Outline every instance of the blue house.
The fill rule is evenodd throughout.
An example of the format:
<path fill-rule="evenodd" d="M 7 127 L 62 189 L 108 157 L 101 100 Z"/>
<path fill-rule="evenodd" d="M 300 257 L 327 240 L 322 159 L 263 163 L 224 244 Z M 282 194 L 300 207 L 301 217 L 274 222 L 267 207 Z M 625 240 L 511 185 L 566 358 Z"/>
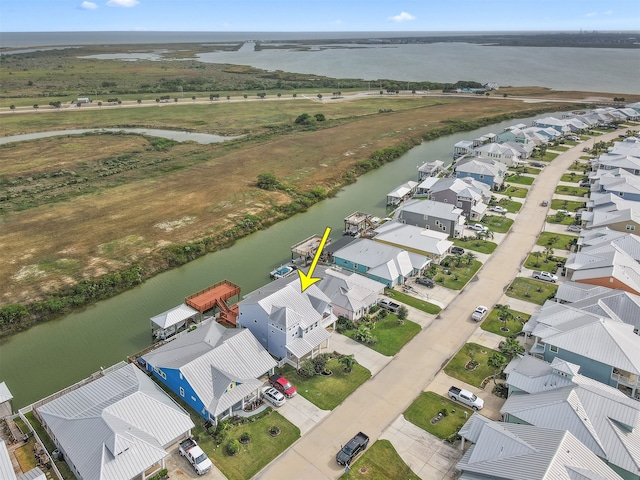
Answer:
<path fill-rule="evenodd" d="M 272 373 L 277 363 L 260 344 L 249 330 L 226 328 L 211 319 L 200 325 L 196 330 L 184 333 L 174 340 L 148 353 L 142 357 L 148 371 L 180 397 L 204 418 L 216 422 L 242 410 L 246 404 L 258 398 L 260 391 L 265 382 L 259 378 Z"/>
<path fill-rule="evenodd" d="M 465 158 L 455 164 L 454 171 L 457 178 L 465 178 L 470 177 L 477 181 L 487 185 L 494 190 L 500 189 L 504 183 L 504 178 L 508 168 L 505 164 L 495 160 L 478 158 Z"/>

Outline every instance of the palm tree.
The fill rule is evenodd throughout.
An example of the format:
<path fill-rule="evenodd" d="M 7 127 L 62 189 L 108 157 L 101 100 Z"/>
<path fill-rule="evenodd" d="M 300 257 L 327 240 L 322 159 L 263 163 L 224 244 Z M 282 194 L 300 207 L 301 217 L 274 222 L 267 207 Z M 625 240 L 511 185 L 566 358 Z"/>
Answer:
<path fill-rule="evenodd" d="M 510 360 L 516 356 L 516 355 L 520 355 L 524 353 L 524 347 L 514 338 L 507 338 L 506 341 L 502 342 L 499 348 L 502 353 L 507 356 Z"/>
<path fill-rule="evenodd" d="M 347 373 L 351 373 L 354 365 L 357 363 L 353 355 L 344 355 L 340 357 L 338 361 L 343 365 L 343 370 Z"/>
<path fill-rule="evenodd" d="M 551 246 L 547 246 L 544 248 L 545 260 L 547 263 L 551 257 L 553 256 L 554 252 L 553 248 Z"/>
<path fill-rule="evenodd" d="M 543 252 L 537 251 L 533 253 L 533 254 L 536 259 L 535 263 L 535 267 L 538 268 L 539 266 L 539 259 Z"/>
<path fill-rule="evenodd" d="M 10 106 L 10 110 L 15 113 L 15 108 L 16 108 L 14 104 L 11 104 Z"/>
<path fill-rule="evenodd" d="M 513 318 L 513 314 L 510 310 L 510 305 L 506 304 L 496 304 L 495 308 L 498 312 L 499 319 L 504 322 L 504 327 L 503 327 L 506 331 L 507 327 L 506 326 L 509 319 Z"/>
<path fill-rule="evenodd" d="M 464 258 L 466 259 L 467 265 L 471 265 L 472 263 L 477 257 L 473 252 L 467 251 L 469 252 L 465 253 Z"/>
<path fill-rule="evenodd" d="M 506 357 L 498 352 L 494 352 L 488 359 L 487 364 L 490 367 L 494 370 L 493 377 L 494 385 L 497 385 L 496 381 L 496 377 L 500 371 L 502 371 L 508 362 Z"/>

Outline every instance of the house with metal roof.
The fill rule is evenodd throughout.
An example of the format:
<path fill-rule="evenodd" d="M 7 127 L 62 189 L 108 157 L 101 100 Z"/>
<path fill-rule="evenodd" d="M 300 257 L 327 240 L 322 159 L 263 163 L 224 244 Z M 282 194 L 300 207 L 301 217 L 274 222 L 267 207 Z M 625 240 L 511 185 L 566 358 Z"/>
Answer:
<path fill-rule="evenodd" d="M 412 181 L 408 181 L 395 189 L 388 193 L 386 197 L 386 201 L 388 206 L 395 206 L 408 199 L 415 193 L 419 182 Z"/>
<path fill-rule="evenodd" d="M 11 415 L 13 412 L 11 401 L 12 403 L 13 396 L 5 382 L 0 382 L 0 420 L 6 416 Z"/>
<path fill-rule="evenodd" d="M 147 371 L 168 387 L 204 418 L 216 422 L 244 409 L 245 404 L 253 401 L 257 398 L 264 383 L 260 378 L 272 373 L 277 363 L 255 338 L 250 330 L 225 327 L 209 318 L 193 331 L 186 332 L 177 338 L 148 353 L 143 356 Z"/>
<path fill-rule="evenodd" d="M 462 179 L 454 177 L 440 178 L 431 188 L 429 192 L 429 199 L 439 202 L 452 204 L 461 209 L 466 217 L 472 221 L 480 221 L 484 215 L 491 197 L 491 190 L 487 184 L 478 181 L 470 177 Z"/>
<path fill-rule="evenodd" d="M 424 199 L 415 199 L 407 202 L 394 212 L 393 219 L 399 222 L 445 233 L 454 238 L 461 236 L 464 230 L 465 218 L 463 210 L 454 204 Z"/>
<path fill-rule="evenodd" d="M 423 273 L 430 263 L 430 259 L 427 256 L 369 239 L 360 238 L 339 250 L 333 253 L 333 263 L 340 268 L 357 273 L 384 284 L 389 288 L 406 283 L 409 278 Z"/>
<path fill-rule="evenodd" d="M 498 190 L 503 186 L 506 173 L 508 169 L 507 165 L 499 160 L 488 159 L 484 158 L 464 158 L 455 164 L 454 171 L 457 178 L 463 179 L 469 177 L 477 181 L 488 185 L 490 189 Z"/>
<path fill-rule="evenodd" d="M 615 245 L 628 254 L 635 260 L 640 262 L 640 236 L 630 233 L 613 230 L 607 227 L 602 227 L 581 232 L 577 245 L 579 251 L 595 253 L 608 250 L 611 245 Z"/>
<path fill-rule="evenodd" d="M 438 231 L 412 225 L 404 224 L 398 221 L 392 220 L 381 225 L 374 230 L 376 234 L 373 238 L 374 241 L 381 242 L 390 245 L 428 257 L 434 262 L 438 263 L 446 257 L 454 243 L 448 239 L 448 234 Z"/>
<path fill-rule="evenodd" d="M 197 310 L 185 304 L 181 304 L 150 318 L 153 338 L 159 340 L 165 339 L 185 329 L 189 322 L 195 323 L 196 319 L 201 315 Z"/>
<path fill-rule="evenodd" d="M 330 298 L 315 284 L 301 291 L 299 278 L 286 277 L 274 281 L 248 294 L 239 303 L 238 326 L 249 329 L 264 348 L 276 358 L 284 360 L 297 368 L 302 360 L 309 357 L 314 358 L 324 348 L 328 348 L 330 334 L 327 327 L 334 327 L 337 318 L 333 311 Z"/>
<path fill-rule="evenodd" d="M 478 158 L 493 160 L 499 162 L 509 167 L 515 166 L 523 163 L 520 150 L 505 143 L 490 143 L 473 149 L 473 154 Z"/>
<path fill-rule="evenodd" d="M 125 364 L 93 381 L 68 392 L 36 408 L 35 412 L 76 477 L 81 480 L 115 480 L 144 479 L 164 468 L 169 448 L 188 436 L 194 425 L 188 414 L 143 372 L 133 364 Z"/>
<path fill-rule="evenodd" d="M 464 440 L 472 443 L 456 466 L 461 473 L 458 480 L 621 480 L 620 476 L 568 431 L 527 425 L 494 422 L 475 412 L 458 433 Z"/>
<path fill-rule="evenodd" d="M 334 315 L 348 318 L 352 320 L 358 319 L 368 312 L 370 307 L 376 304 L 378 299 L 383 293 L 385 288 L 384 284 L 361 275 L 351 272 L 339 271 L 333 268 L 318 267 L 314 272 L 314 276 L 322 278 L 316 284 L 330 299 Z"/>
<path fill-rule="evenodd" d="M 626 396 L 617 389 L 570 371 L 563 371 L 532 357 L 528 357 L 527 363 L 532 364 L 524 366 L 524 358 L 509 376 L 507 381 L 528 386 L 536 385 L 540 388 L 532 392 L 521 390 L 512 392 L 500 410 L 504 420 L 508 422 L 569 431 L 588 448 L 624 479 L 633 480 L 640 480 L 640 402 Z M 536 371 L 534 379 L 527 379 L 523 373 Z M 545 365 L 553 373 L 540 374 Z M 513 378 L 517 370 L 519 377 Z M 536 362 L 541 365 L 531 365 Z"/>
<path fill-rule="evenodd" d="M 432 177 L 437 177 L 444 169 L 444 162 L 440 160 L 436 160 L 432 162 L 426 162 L 418 167 L 418 180 L 422 182 L 425 178 Z"/>

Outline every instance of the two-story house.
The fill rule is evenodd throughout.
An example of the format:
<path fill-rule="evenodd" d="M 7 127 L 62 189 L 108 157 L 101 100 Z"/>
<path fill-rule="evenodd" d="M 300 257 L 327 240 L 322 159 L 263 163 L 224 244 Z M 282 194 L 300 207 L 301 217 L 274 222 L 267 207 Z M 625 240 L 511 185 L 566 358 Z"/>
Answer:
<path fill-rule="evenodd" d="M 504 184 L 505 175 L 508 169 L 507 165 L 499 160 L 494 160 L 482 158 L 465 158 L 456 163 L 454 170 L 456 177 L 461 179 L 472 178 L 477 181 L 486 184 L 491 190 L 500 190 Z"/>
<path fill-rule="evenodd" d="M 487 184 L 480 182 L 469 177 L 463 179 L 452 177 L 448 178 L 440 178 L 431 188 L 429 195 L 429 199 L 439 202 L 452 204 L 461 209 L 469 221 L 480 221 L 484 215 L 491 197 L 491 190 Z"/>
<path fill-rule="evenodd" d="M 454 204 L 425 199 L 415 199 L 404 203 L 393 215 L 393 219 L 398 222 L 413 225 L 432 230 L 445 233 L 454 238 L 461 236 L 464 230 L 465 218 L 463 210 Z"/>

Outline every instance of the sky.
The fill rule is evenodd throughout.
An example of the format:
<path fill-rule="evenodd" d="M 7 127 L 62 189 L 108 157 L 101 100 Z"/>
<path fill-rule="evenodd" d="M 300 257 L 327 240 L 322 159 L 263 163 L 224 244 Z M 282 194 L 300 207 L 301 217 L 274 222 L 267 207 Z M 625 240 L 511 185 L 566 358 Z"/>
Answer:
<path fill-rule="evenodd" d="M 289 32 L 342 31 L 416 31 L 425 32 L 448 31 L 621 31 L 640 31 L 640 0 L 367 0 L 87 0 L 0 0 L 0 32 L 126 31 Z"/>

